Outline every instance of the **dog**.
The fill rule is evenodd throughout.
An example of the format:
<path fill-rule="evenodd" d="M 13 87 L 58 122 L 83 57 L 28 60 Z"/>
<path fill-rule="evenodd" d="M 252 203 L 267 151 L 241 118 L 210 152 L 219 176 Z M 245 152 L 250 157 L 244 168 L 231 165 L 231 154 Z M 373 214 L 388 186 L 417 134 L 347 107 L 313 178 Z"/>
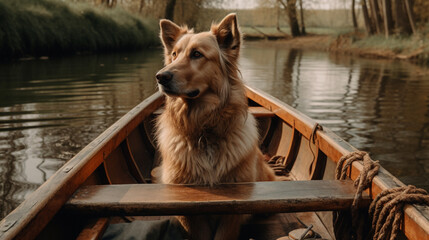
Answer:
<path fill-rule="evenodd" d="M 249 113 L 244 85 L 237 65 L 242 41 L 236 14 L 229 14 L 218 24 L 213 24 L 210 31 L 197 33 L 192 30 L 164 19 L 160 21 L 160 36 L 164 49 L 164 66 L 156 75 L 159 90 L 165 95 L 165 109 L 156 121 L 157 133 L 157 142 L 162 160 L 159 179 L 165 184 L 196 184 L 213 186 L 222 183 L 265 181 L 275 180 L 275 174 L 265 161 L 258 145 L 258 132 L 256 119 Z M 235 239 L 239 237 L 240 224 L 244 217 L 239 215 L 224 215 L 220 216 L 187 216 L 178 218 L 191 239 Z"/>

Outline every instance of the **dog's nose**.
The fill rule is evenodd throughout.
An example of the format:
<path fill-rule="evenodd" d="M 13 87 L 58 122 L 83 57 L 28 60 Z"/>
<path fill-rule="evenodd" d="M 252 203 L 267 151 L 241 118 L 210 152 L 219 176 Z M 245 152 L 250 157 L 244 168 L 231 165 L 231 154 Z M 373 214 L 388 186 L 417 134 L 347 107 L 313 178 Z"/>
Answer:
<path fill-rule="evenodd" d="M 163 72 L 158 72 L 156 75 L 157 80 L 159 84 L 164 85 L 168 83 L 172 78 L 173 77 L 173 73 L 169 72 L 170 71 L 167 71 Z"/>

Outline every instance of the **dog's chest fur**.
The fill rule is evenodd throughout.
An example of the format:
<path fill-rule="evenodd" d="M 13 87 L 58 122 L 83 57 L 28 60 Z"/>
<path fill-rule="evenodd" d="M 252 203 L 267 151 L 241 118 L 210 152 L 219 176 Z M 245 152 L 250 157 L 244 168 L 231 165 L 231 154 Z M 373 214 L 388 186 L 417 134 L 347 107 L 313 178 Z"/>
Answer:
<path fill-rule="evenodd" d="M 256 164 L 256 156 L 248 156 L 250 152 L 254 155 L 254 148 L 257 148 L 258 135 L 255 120 L 251 114 L 235 116 L 224 121 L 218 121 L 216 125 L 208 128 L 203 127 L 191 129 L 184 129 L 182 125 L 177 123 L 177 112 L 171 111 L 165 111 L 159 118 L 163 125 L 158 128 L 158 142 L 162 155 L 162 176 L 161 178 L 163 183 L 180 183 L 207 184 L 211 185 L 223 182 L 232 182 L 239 181 L 230 172 L 235 170 L 238 166 L 252 175 Z M 255 158 L 255 160 L 251 160 L 247 158 Z M 183 119 L 180 121 L 185 121 L 188 119 Z M 247 162 L 244 166 L 242 162 Z M 207 119 L 211 116 L 205 116 Z"/>

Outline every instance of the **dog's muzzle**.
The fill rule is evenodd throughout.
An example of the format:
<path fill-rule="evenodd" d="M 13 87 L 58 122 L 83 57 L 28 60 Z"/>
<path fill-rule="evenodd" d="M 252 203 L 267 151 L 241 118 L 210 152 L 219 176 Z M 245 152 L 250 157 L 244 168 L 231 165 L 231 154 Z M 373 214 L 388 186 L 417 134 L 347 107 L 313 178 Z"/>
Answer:
<path fill-rule="evenodd" d="M 172 79 L 174 74 L 169 71 L 165 71 L 163 72 L 159 72 L 156 74 L 156 78 L 158 83 L 164 86 L 167 86 Z"/>

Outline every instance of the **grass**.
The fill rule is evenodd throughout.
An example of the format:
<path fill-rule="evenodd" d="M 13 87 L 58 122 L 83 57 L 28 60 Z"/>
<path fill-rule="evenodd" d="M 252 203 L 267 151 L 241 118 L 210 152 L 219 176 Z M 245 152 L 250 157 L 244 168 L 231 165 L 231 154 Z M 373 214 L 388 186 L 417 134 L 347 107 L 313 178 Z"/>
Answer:
<path fill-rule="evenodd" d="M 159 43 L 157 24 L 153 22 L 145 21 L 119 8 L 112 9 L 96 8 L 89 5 L 72 3 L 56 0 L 0 0 L 0 58 L 14 58 L 28 56 L 35 57 L 78 53 L 83 52 L 102 52 L 116 50 L 133 50 L 155 45 Z"/>
<path fill-rule="evenodd" d="M 427 46 L 428 41 L 418 36 L 392 36 L 388 38 L 384 36 L 380 35 L 373 35 L 360 40 L 355 41 L 352 46 L 360 48 L 370 48 L 390 50 L 397 54 L 406 51 L 414 51 L 420 48 Z"/>
<path fill-rule="evenodd" d="M 262 39 L 268 36 L 272 36 L 283 35 L 289 47 L 309 49 L 314 49 L 327 50 L 335 52 L 339 52 L 373 58 L 383 58 L 409 60 L 424 63 L 429 63 L 429 24 L 424 28 L 420 29 L 418 33 L 411 36 L 407 36 L 393 35 L 387 38 L 383 35 L 378 35 L 366 36 L 363 31 L 356 33 L 349 27 L 326 28 L 320 27 L 309 27 L 305 30 L 310 34 L 306 37 L 302 37 L 292 38 L 289 33 L 289 28 L 285 27 L 281 28 L 282 32 L 280 32 L 274 27 L 254 27 L 242 26 L 241 29 L 246 36 L 256 39 Z"/>
<path fill-rule="evenodd" d="M 343 46 L 343 48 L 347 48 L 362 55 L 373 55 L 376 57 L 414 60 L 422 63 L 429 62 L 429 44 L 428 35 L 422 31 L 421 31 L 416 34 L 409 36 L 392 35 L 388 39 L 383 35 L 376 35 L 365 37 L 356 36 L 352 34 L 348 36 L 351 40 L 351 44 L 348 46 Z"/>
<path fill-rule="evenodd" d="M 263 38 L 264 34 L 270 36 L 274 36 L 281 35 L 290 36 L 290 28 L 288 27 L 281 27 L 281 32 L 278 31 L 276 27 L 257 27 L 241 26 L 240 28 L 245 35 L 253 37 L 259 37 Z M 324 35 L 337 36 L 353 31 L 353 29 L 349 27 L 338 27 L 334 28 L 320 27 L 307 27 L 306 30 L 307 33 L 310 34 Z"/>

